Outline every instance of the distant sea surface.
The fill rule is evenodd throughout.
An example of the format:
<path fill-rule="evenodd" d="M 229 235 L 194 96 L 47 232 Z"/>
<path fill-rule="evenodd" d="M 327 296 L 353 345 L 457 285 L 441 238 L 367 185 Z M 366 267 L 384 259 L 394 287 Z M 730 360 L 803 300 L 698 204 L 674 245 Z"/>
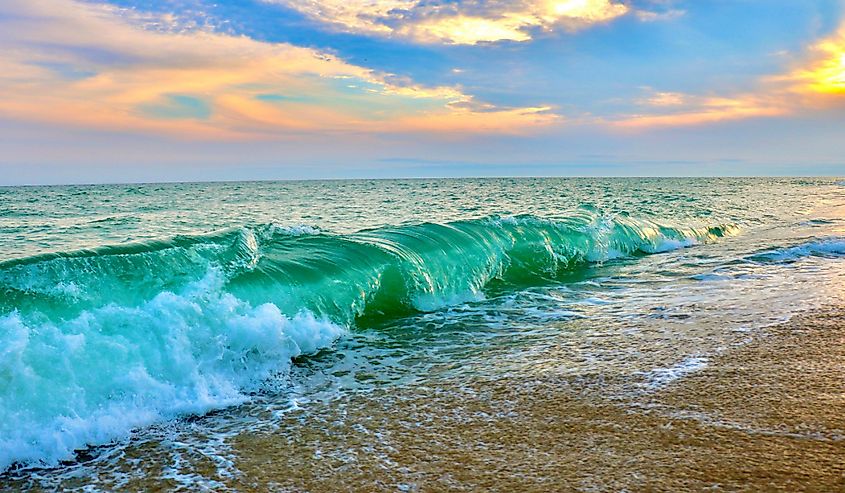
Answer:
<path fill-rule="evenodd" d="M 309 450 L 297 464 L 323 463 L 376 477 L 386 469 L 405 478 L 384 488 L 417 489 L 413 469 L 399 475 L 388 448 L 367 448 L 360 441 L 338 449 L 330 436 L 366 435 L 349 410 L 359 396 L 399 396 L 422 392 L 439 403 L 428 427 L 437 427 L 440 415 L 460 424 L 460 402 L 482 382 L 530 382 L 551 376 L 586 382 L 584 392 L 638 402 L 716 364 L 719 357 L 755 339 L 764 329 L 825 306 L 842 304 L 845 289 L 845 181 L 830 179 L 553 179 L 342 180 L 338 181 L 122 185 L 0 188 L 0 472 L 0 485 L 103 489 L 140 488 L 152 484 L 220 490 L 248 483 L 249 458 L 269 453 L 249 436 L 274 434 L 292 458 Z M 287 471 L 281 471 L 271 484 L 306 487 Z M 390 443 L 390 424 L 383 425 L 382 436 L 368 435 L 374 444 Z M 387 411 L 371 408 L 365 414 L 374 420 Z"/>

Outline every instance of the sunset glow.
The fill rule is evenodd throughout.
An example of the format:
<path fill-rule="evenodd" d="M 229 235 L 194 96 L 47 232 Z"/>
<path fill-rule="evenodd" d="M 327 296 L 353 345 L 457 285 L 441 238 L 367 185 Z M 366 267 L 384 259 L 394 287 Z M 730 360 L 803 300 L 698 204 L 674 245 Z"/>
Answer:
<path fill-rule="evenodd" d="M 389 176 L 395 172 L 390 163 L 407 163 L 422 174 L 439 172 L 439 163 L 460 162 L 459 169 L 481 174 L 489 164 L 519 175 L 521 163 L 589 172 L 591 163 L 630 162 L 630 173 L 637 173 L 637 163 L 675 162 L 680 152 L 687 161 L 744 160 L 757 163 L 797 161 L 767 145 L 744 147 L 704 145 L 690 134 L 664 138 L 667 131 L 729 135 L 738 131 L 746 141 L 766 139 L 772 125 L 794 137 L 806 131 L 821 166 L 828 166 L 845 153 L 840 139 L 821 139 L 833 119 L 842 119 L 845 104 L 845 24 L 840 3 L 823 1 L 786 5 L 791 15 L 766 16 L 766 7 L 722 5 L 708 9 L 683 1 L 551 0 L 507 0 L 492 2 L 421 2 L 417 0 L 375 0 L 360 3 L 336 0 L 250 0 L 240 7 L 193 0 L 184 3 L 76 0 L 8 0 L 0 6 L 0 121 L 8 138 L 0 164 L 27 173 L 35 169 L 25 163 L 70 162 L 104 166 L 114 153 L 62 152 L 51 144 L 26 146 L 19 143 L 83 134 L 71 147 L 107 149 L 114 145 L 110 135 L 121 134 L 122 152 L 138 168 L 151 142 L 160 161 L 176 163 L 218 161 L 226 177 L 247 150 L 255 165 L 288 176 L 278 157 L 302 170 L 316 161 L 342 175 L 339 155 L 365 173 Z M 739 36 L 745 30 L 759 30 L 759 35 Z"/>

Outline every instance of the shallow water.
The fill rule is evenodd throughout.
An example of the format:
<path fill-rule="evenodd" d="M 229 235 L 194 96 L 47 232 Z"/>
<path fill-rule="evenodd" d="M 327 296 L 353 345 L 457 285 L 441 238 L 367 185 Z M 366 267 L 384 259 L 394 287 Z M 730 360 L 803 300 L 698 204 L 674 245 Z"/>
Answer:
<path fill-rule="evenodd" d="M 450 429 L 505 417 L 465 405 L 492 388 L 524 396 L 545 395 L 533 383 L 546 382 L 567 398 L 595 396 L 637 407 L 753 340 L 765 329 L 811 309 L 841 303 L 845 270 L 845 188 L 835 179 L 493 179 L 307 182 L 0 188 L 0 462 L 7 487 L 145 489 L 154 484 L 192 489 L 319 489 L 319 477 L 356 478 L 382 489 L 427 489 L 420 456 L 398 464 L 393 450 L 406 450 L 408 429 L 424 427 L 429 445 L 442 439 L 440 450 L 448 457 Z M 255 459 L 277 457 L 270 465 Z"/>

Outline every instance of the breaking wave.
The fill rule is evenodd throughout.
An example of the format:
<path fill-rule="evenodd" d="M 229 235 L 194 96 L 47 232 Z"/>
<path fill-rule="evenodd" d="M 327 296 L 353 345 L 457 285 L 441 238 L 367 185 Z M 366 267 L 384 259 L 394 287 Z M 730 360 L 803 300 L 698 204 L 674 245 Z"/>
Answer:
<path fill-rule="evenodd" d="M 531 216 L 496 217 L 447 223 L 395 226 L 338 235 L 307 227 L 291 228 L 268 225 L 231 229 L 213 234 L 20 258 L 0 264 L 0 471 L 13 466 L 49 466 L 73 457 L 74 450 L 124 437 L 133 429 L 163 420 L 240 403 L 270 379 L 287 371 L 292 358 L 328 347 L 348 329 L 367 320 L 390 318 L 484 298 L 489 289 L 505 289 L 560 280 L 580 266 L 626 256 L 663 252 L 717 239 L 736 231 L 735 225 L 673 226 L 622 215 L 607 218 L 588 208 L 558 221 Z"/>

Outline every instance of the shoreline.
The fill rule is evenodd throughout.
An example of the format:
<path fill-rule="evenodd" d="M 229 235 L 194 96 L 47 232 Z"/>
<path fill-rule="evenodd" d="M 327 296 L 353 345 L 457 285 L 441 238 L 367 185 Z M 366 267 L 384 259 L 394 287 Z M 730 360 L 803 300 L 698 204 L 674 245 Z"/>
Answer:
<path fill-rule="evenodd" d="M 594 374 L 566 377 L 555 370 L 530 376 L 511 376 L 495 381 L 462 381 L 453 386 L 382 388 L 332 401 L 310 403 L 279 418 L 274 427 L 237 434 L 227 440 L 236 475 L 221 474 L 220 466 L 201 451 L 189 450 L 194 473 L 215 480 L 219 486 L 241 491 L 581 491 L 695 491 L 718 489 L 733 491 L 840 491 L 845 489 L 845 324 L 845 309 L 833 308 L 798 315 L 791 321 L 758 330 L 751 341 L 710 358 L 706 365 L 660 387 L 649 389 L 647 376 Z M 98 471 L 97 459 L 91 459 L 89 476 L 66 475 L 56 486 L 129 490 L 174 489 L 181 485 L 168 471 L 169 439 L 128 444 L 108 471 Z M 0 482 L 0 490 L 41 489 L 38 477 L 50 478 L 51 470 Z M 123 483 L 119 471 L 136 471 Z"/>

